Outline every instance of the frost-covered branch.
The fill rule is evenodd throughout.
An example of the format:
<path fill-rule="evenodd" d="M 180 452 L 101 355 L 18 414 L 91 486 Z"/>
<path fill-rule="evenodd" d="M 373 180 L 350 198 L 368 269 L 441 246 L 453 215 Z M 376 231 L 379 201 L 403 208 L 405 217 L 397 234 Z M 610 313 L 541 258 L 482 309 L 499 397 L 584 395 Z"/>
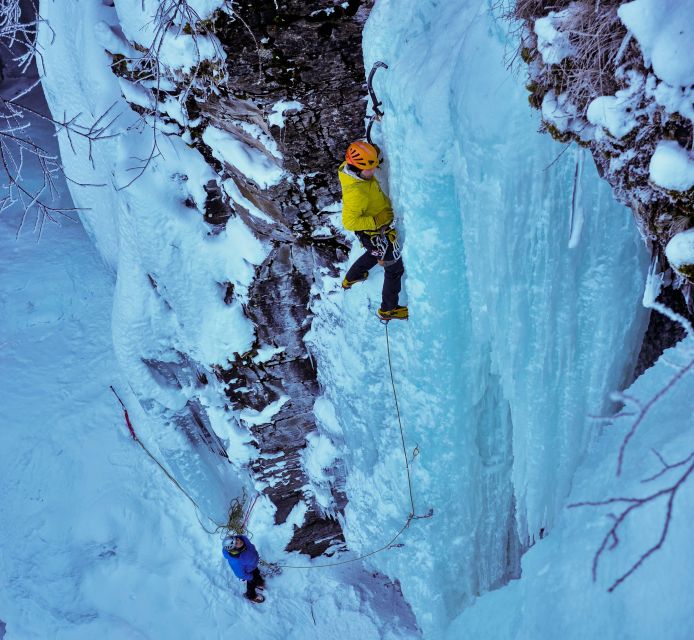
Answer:
<path fill-rule="evenodd" d="M 30 17 L 22 14 L 21 0 L 0 0 L 0 46 L 9 53 L 14 71 L 19 73 L 22 81 L 13 83 L 0 97 L 0 169 L 4 174 L 5 189 L 0 200 L 0 213 L 16 205 L 22 212 L 18 233 L 23 226 L 30 211 L 37 211 L 36 227 L 40 237 L 45 221 L 58 222 L 61 216 L 73 220 L 69 213 L 79 210 L 75 207 L 56 206 L 59 194 L 58 183 L 64 180 L 77 183 L 66 176 L 59 158 L 34 140 L 32 124 L 39 120 L 50 122 L 57 131 L 65 131 L 74 152 L 74 140 L 77 136 L 88 142 L 90 160 L 92 155 L 92 145 L 99 140 L 114 136 L 109 131 L 117 117 L 111 114 L 111 108 L 89 125 L 81 124 L 81 114 L 60 120 L 52 117 L 33 105 L 32 92 L 40 83 L 39 78 L 32 79 L 33 73 L 28 73 L 34 62 L 39 66 L 42 62 L 36 39 L 38 25 L 42 22 L 35 9 Z M 24 172 L 29 160 L 40 169 L 31 171 L 32 179 Z"/>
<path fill-rule="evenodd" d="M 136 43 L 115 42 L 113 36 L 109 36 L 121 53 L 110 52 L 113 57 L 113 72 L 143 91 L 145 98 L 125 95 L 132 108 L 141 115 L 141 120 L 151 127 L 152 143 L 149 153 L 131 168 L 136 175 L 118 189 L 125 189 L 143 174 L 153 159 L 159 155 L 158 135 L 172 133 L 181 134 L 181 128 L 190 120 L 188 105 L 190 96 L 204 99 L 211 93 L 217 92 L 214 73 L 219 73 L 217 80 L 225 78 L 226 72 L 223 63 L 225 55 L 221 44 L 213 32 L 214 18 L 203 19 L 187 0 L 160 0 L 151 20 L 143 29 L 148 32 L 146 47 Z M 231 3 L 225 2 L 219 10 L 231 14 Z M 177 103 L 176 110 L 178 115 L 172 113 L 172 102 Z M 206 83 L 205 75 L 211 75 L 214 81 Z M 142 0 L 142 11 L 146 11 L 146 1 Z"/>
<path fill-rule="evenodd" d="M 599 501 L 584 501 L 570 504 L 568 508 L 589 507 L 597 507 L 613 505 L 625 505 L 624 509 L 618 514 L 609 514 L 613 521 L 612 525 L 604 536 L 600 545 L 593 558 L 592 571 L 593 582 L 597 579 L 597 574 L 599 563 L 605 551 L 613 551 L 620 543 L 619 532 L 621 527 L 636 510 L 647 507 L 661 499 L 666 499 L 666 513 L 657 542 L 641 553 L 638 559 L 631 565 L 629 569 L 612 583 L 607 591 L 612 592 L 629 577 L 637 571 L 649 557 L 661 549 L 667 537 L 672 517 L 674 500 L 678 492 L 694 470 L 694 451 L 685 458 L 673 464 L 668 464 L 660 453 L 654 452 L 658 458 L 662 467 L 660 471 L 641 482 L 649 483 L 675 470 L 681 471 L 674 481 L 668 486 L 643 497 L 617 497 Z"/>
<path fill-rule="evenodd" d="M 21 0 L 0 0 L 0 45 L 9 52 L 14 63 L 22 73 L 26 72 L 35 58 L 40 55 L 36 45 L 37 29 L 40 22 L 38 18 L 29 21 L 22 19 Z"/>
<path fill-rule="evenodd" d="M 74 152 L 74 139 L 78 137 L 88 142 L 90 161 L 92 157 L 92 146 L 95 142 L 115 136 L 109 132 L 117 117 L 111 114 L 111 108 L 89 125 L 80 124 L 80 113 L 69 119 L 57 120 L 20 101 L 29 92 L 25 90 L 16 98 L 8 99 L 0 96 L 0 167 L 5 176 L 6 192 L 0 199 L 0 213 L 17 204 L 23 212 L 18 232 L 22 228 L 30 211 L 35 210 L 37 214 L 36 227 L 40 234 L 45 221 L 58 222 L 58 217 L 63 216 L 73 220 L 69 213 L 77 211 L 77 207 L 66 207 L 54 206 L 59 194 L 57 183 L 59 178 L 84 186 L 102 186 L 78 183 L 67 176 L 58 156 L 49 152 L 32 138 L 32 120 L 41 119 L 52 123 L 57 131 L 64 130 Z M 28 158 L 32 158 L 40 167 L 38 182 L 25 180 L 23 173 Z"/>
<path fill-rule="evenodd" d="M 37 211 L 36 229 L 40 232 L 46 220 L 58 223 L 58 215 L 73 220 L 68 213 L 79 210 L 74 207 L 56 207 L 51 204 L 57 200 L 58 192 L 56 181 L 64 172 L 58 158 L 30 140 L 5 131 L 0 133 L 0 166 L 5 174 L 6 192 L 0 199 L 0 213 L 17 204 L 21 207 L 23 213 L 18 231 L 22 228 L 27 216 L 32 209 Z M 27 154 L 33 157 L 40 167 L 39 181 L 28 186 L 22 175 Z"/>
<path fill-rule="evenodd" d="M 618 398 L 633 407 L 634 417 L 630 427 L 623 439 L 619 449 L 616 474 L 621 476 L 626 448 L 652 407 L 666 395 L 686 374 L 694 369 L 694 356 L 689 362 L 681 365 L 668 361 L 667 365 L 675 371 L 668 380 L 649 400 L 644 403 L 637 399 L 625 394 L 618 394 Z M 649 301 L 648 306 L 682 325 L 688 336 L 694 335 L 690 321 L 664 305 L 654 301 Z"/>

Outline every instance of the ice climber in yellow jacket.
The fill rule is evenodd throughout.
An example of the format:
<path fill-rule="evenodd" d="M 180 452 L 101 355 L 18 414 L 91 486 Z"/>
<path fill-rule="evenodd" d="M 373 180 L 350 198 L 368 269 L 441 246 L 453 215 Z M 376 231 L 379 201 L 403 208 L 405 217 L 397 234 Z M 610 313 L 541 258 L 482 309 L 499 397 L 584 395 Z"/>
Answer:
<path fill-rule="evenodd" d="M 342 283 L 343 289 L 348 290 L 356 283 L 367 279 L 370 269 L 379 264 L 385 268 L 381 307 L 377 313 L 382 320 L 405 319 L 409 316 L 407 307 L 399 305 L 398 300 L 404 268 L 396 230 L 391 227 L 394 217 L 391 202 L 383 192 L 374 174 L 379 164 L 378 150 L 375 146 L 363 141 L 354 141 L 347 149 L 345 161 L 340 165 L 338 173 L 343 195 L 342 219 L 345 229 L 355 232 L 365 251 L 349 269 Z"/>

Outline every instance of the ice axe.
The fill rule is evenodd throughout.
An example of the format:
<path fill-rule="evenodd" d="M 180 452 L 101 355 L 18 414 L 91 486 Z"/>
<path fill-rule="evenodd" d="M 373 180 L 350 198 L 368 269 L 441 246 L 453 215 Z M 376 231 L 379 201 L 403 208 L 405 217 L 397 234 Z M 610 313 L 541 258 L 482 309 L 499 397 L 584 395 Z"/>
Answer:
<path fill-rule="evenodd" d="M 374 121 L 379 121 L 384 114 L 379 108 L 381 106 L 382 102 L 378 100 L 373 87 L 373 78 L 377 70 L 380 68 L 388 69 L 388 65 L 381 61 L 376 61 L 368 75 L 367 82 L 367 88 L 372 104 L 373 113 L 370 117 L 366 132 L 367 141 L 371 144 L 373 144 L 371 137 L 371 131 Z"/>

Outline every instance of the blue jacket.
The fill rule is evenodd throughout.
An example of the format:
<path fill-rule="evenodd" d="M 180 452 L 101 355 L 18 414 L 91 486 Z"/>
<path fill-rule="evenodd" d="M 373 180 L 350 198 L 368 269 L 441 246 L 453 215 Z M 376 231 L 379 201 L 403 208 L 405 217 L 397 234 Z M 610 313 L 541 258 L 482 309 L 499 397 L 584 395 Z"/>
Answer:
<path fill-rule="evenodd" d="M 250 581 L 253 577 L 252 573 L 257 568 L 259 560 L 258 552 L 254 546 L 246 536 L 239 536 L 244 540 L 245 547 L 241 554 L 237 556 L 233 556 L 223 549 L 223 553 L 235 575 L 241 580 Z"/>

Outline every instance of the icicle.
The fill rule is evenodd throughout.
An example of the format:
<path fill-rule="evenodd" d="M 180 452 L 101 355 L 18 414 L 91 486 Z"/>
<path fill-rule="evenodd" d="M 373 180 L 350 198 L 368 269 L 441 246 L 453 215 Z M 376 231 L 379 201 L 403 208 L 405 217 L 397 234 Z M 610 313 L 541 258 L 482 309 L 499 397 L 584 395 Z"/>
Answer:
<path fill-rule="evenodd" d="M 624 37 L 615 58 L 614 64 L 616 66 L 620 64 L 622 59 L 631 40 L 632 36 L 631 32 L 629 30 Z"/>
<path fill-rule="evenodd" d="M 643 295 L 643 306 L 647 308 L 653 308 L 663 284 L 663 274 L 658 269 L 658 252 L 654 251 L 652 260 L 648 272 Z"/>
<path fill-rule="evenodd" d="M 572 196 L 569 227 L 570 231 L 568 246 L 569 250 L 577 247 L 580 241 L 584 220 L 584 214 L 581 202 L 582 193 L 581 184 L 581 180 L 583 169 L 583 149 L 578 147 L 576 154 L 574 178 Z"/>

